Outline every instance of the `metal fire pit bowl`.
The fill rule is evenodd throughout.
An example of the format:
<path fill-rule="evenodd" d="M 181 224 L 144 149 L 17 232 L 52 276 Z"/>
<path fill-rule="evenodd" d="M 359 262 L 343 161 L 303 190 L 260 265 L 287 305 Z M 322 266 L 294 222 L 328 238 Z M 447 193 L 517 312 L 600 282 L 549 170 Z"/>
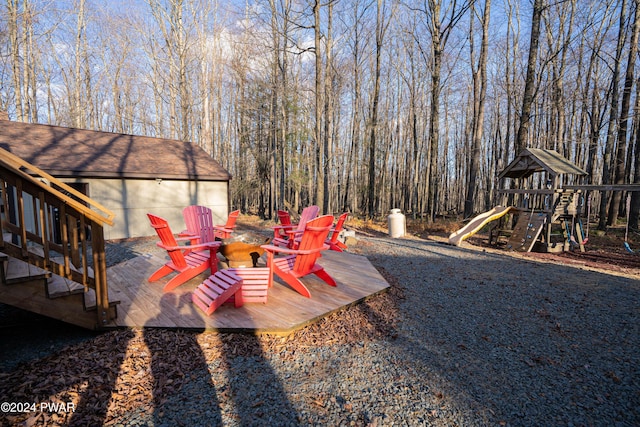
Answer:
<path fill-rule="evenodd" d="M 269 243 L 271 238 L 251 232 L 241 232 L 243 233 L 233 234 L 231 238 L 221 240 L 222 243 L 219 249 L 219 251 L 226 259 L 230 267 L 234 268 L 241 267 L 256 267 L 258 258 L 263 255 L 264 251 L 260 246 Z"/>

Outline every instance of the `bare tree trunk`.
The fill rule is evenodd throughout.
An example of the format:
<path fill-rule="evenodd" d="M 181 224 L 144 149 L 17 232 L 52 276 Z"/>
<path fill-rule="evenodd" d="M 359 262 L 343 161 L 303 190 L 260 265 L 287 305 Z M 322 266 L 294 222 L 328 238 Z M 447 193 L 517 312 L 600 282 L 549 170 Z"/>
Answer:
<path fill-rule="evenodd" d="M 440 11 L 440 1 L 432 2 L 437 8 L 432 11 L 435 17 L 434 26 L 432 29 L 432 67 L 431 90 L 431 105 L 430 112 L 429 139 L 430 143 L 428 153 L 428 163 L 426 179 L 428 183 L 428 191 L 427 195 L 428 207 L 428 221 L 431 222 L 435 221 L 437 200 L 436 199 L 438 180 L 438 175 L 437 165 L 439 142 L 439 107 L 441 87 L 441 65 L 442 57 L 441 32 L 439 19 Z"/>
<path fill-rule="evenodd" d="M 324 86 L 324 116 L 325 122 L 324 141 L 323 145 L 324 151 L 323 160 L 323 181 L 324 187 L 322 205 L 322 212 L 327 213 L 331 212 L 330 199 L 330 180 L 332 167 L 333 135 L 333 81 L 333 59 L 332 55 L 333 45 L 332 31 L 333 9 L 334 1 L 329 1 L 327 7 L 327 18 L 326 51 L 326 59 L 324 75 L 325 79 Z"/>
<path fill-rule="evenodd" d="M 286 180 L 285 171 L 285 156 L 288 136 L 289 132 L 289 119 L 288 92 L 289 91 L 288 76 L 289 69 L 288 60 L 289 16 L 291 5 L 289 0 L 284 0 L 282 40 L 284 44 L 281 55 L 280 71 L 281 75 L 280 82 L 283 101 L 281 104 L 282 116 L 282 124 L 281 122 L 282 132 L 281 143 L 279 147 L 279 192 L 277 202 L 277 207 L 284 209 L 286 200 L 285 193 L 285 184 Z"/>
<path fill-rule="evenodd" d="M 517 48 L 519 45 L 519 26 L 513 29 L 514 4 L 509 0 L 508 2 L 507 17 L 508 21 L 506 39 L 505 64 L 505 90 L 507 99 L 516 99 L 514 91 L 516 75 L 516 63 L 518 55 Z M 501 169 L 510 162 L 512 133 L 515 128 L 515 123 L 513 109 L 514 109 L 513 102 L 506 102 L 506 117 L 504 143 L 495 147 L 501 151 L 495 155 L 499 163 L 499 167 Z M 506 204 L 512 204 L 514 195 L 510 193 L 507 197 Z M 496 173 L 496 177 L 499 172 L 499 168 Z M 499 187 L 502 183 L 496 183 Z"/>
<path fill-rule="evenodd" d="M 284 141 L 279 141 L 278 122 L 279 109 L 278 105 L 279 101 L 279 81 L 280 55 L 282 50 L 280 46 L 280 36 L 278 26 L 278 11 L 274 1 L 270 0 L 271 16 L 271 47 L 272 51 L 270 83 L 270 94 L 271 102 L 269 114 L 270 118 L 270 122 L 269 137 L 270 141 L 269 148 L 269 181 L 270 185 L 269 192 L 269 204 L 266 215 L 269 219 L 273 218 L 276 209 L 282 208 L 278 202 L 278 189 L 276 184 L 277 178 L 276 169 L 280 152 L 279 147 L 283 145 Z"/>
<path fill-rule="evenodd" d="M 628 57 L 627 67 L 625 75 L 625 83 L 622 96 L 622 101 L 617 138 L 617 149 L 614 174 L 614 184 L 625 184 L 625 175 L 626 153 L 629 146 L 627 139 L 627 132 L 630 113 L 629 109 L 630 107 L 632 88 L 634 83 L 634 68 L 636 57 L 638 50 L 638 35 L 640 31 L 640 14 L 638 10 L 639 0 L 634 0 L 633 7 L 633 24 Z M 612 225 L 616 223 L 619 212 L 619 208 L 622 196 L 621 191 L 615 191 L 609 206 L 607 225 Z"/>
<path fill-rule="evenodd" d="M 376 198 L 376 174 L 377 170 L 376 165 L 376 134 L 378 123 L 378 108 L 380 93 L 381 59 L 382 48 L 386 27 L 384 20 L 383 0 L 377 0 L 377 10 L 375 44 L 375 58 L 374 85 L 370 118 L 369 157 L 368 191 L 367 198 L 367 217 L 372 219 L 375 217 L 377 201 Z"/>
<path fill-rule="evenodd" d="M 589 119 L 588 142 L 588 147 L 586 155 L 586 163 L 585 170 L 589 175 L 588 182 L 595 185 L 594 172 L 596 169 L 596 157 L 600 133 L 606 112 L 606 108 L 600 105 L 598 97 L 598 91 L 597 80 L 594 76 L 597 68 L 597 61 L 601 51 L 604 38 L 603 36 L 608 26 L 607 20 L 601 20 L 598 30 L 594 33 L 597 35 L 593 43 L 588 66 L 584 81 L 584 92 L 583 99 L 584 105 L 591 105 L 587 112 Z M 590 83 L 593 79 L 594 86 L 589 97 Z"/>
<path fill-rule="evenodd" d="M 551 101 L 553 114 L 550 115 L 550 125 L 548 140 L 551 147 L 570 160 L 570 154 L 566 136 L 572 129 L 566 125 L 566 110 L 567 100 L 564 91 L 564 81 L 566 65 L 567 48 L 572 38 L 573 23 L 576 0 L 571 1 L 557 4 L 552 15 L 556 15 L 559 22 L 559 27 L 553 31 L 550 24 L 545 26 L 549 49 L 553 54 L 550 61 L 552 77 L 551 86 Z"/>
<path fill-rule="evenodd" d="M 626 0 L 622 0 L 620 11 L 619 30 L 616 50 L 613 69 L 611 79 L 610 104 L 608 127 L 603 162 L 602 184 L 606 185 L 612 183 L 612 159 L 613 147 L 615 143 L 615 130 L 618 123 L 618 104 L 619 84 L 620 64 L 624 42 L 626 15 Z M 598 228 L 602 230 L 606 229 L 607 223 L 607 214 L 608 196 L 607 192 L 602 191 L 599 209 L 599 219 Z"/>
<path fill-rule="evenodd" d="M 19 34 L 20 25 L 19 14 L 19 0 L 8 0 L 7 5 L 8 13 L 9 17 L 8 22 L 8 32 L 10 48 L 11 66 L 14 89 L 14 98 L 16 110 L 16 119 L 21 122 L 25 120 L 22 94 L 24 90 L 21 80 L 21 62 Z"/>
<path fill-rule="evenodd" d="M 86 123 L 84 113 L 84 108 L 82 100 L 82 65 L 81 60 L 83 56 L 82 51 L 83 44 L 82 40 L 86 35 L 86 27 L 84 12 L 85 14 L 85 0 L 80 0 L 77 6 L 77 22 L 75 46 L 74 88 L 73 103 L 71 109 L 72 119 L 74 127 L 81 128 L 86 128 Z"/>
<path fill-rule="evenodd" d="M 189 86 L 187 80 L 187 60 L 188 50 L 183 19 L 183 0 L 177 1 L 172 9 L 174 22 L 172 26 L 175 32 L 175 37 L 176 48 L 178 55 L 178 89 L 181 121 L 179 138 L 183 141 L 190 141 L 191 103 L 191 98 L 189 92 Z"/>
<path fill-rule="evenodd" d="M 353 92 L 350 136 L 351 135 L 350 147 L 347 160 L 343 204 L 342 211 L 355 211 L 359 209 L 358 202 L 359 198 L 357 192 L 352 191 L 352 181 L 358 182 L 359 174 L 359 169 L 357 166 L 357 160 L 359 155 L 361 134 L 360 129 L 361 107 L 361 74 L 360 63 L 361 59 L 360 50 L 361 36 L 360 7 L 360 3 L 357 1 L 353 8 L 354 13 L 353 16 L 354 27 L 353 42 L 353 83 L 354 87 Z"/>
<path fill-rule="evenodd" d="M 37 93 L 36 62 L 35 52 L 36 48 L 34 40 L 34 31 L 33 24 L 35 12 L 27 0 L 24 0 L 24 28 L 23 32 L 24 56 L 24 64 L 23 69 L 24 77 L 23 82 L 24 86 L 25 106 L 25 116 L 29 122 L 38 123 Z"/>
<path fill-rule="evenodd" d="M 541 20 L 542 13 L 545 7 L 544 0 L 535 0 L 533 7 L 532 23 L 529 52 L 522 107 L 514 154 L 516 155 L 521 151 L 526 148 L 530 123 L 531 113 L 535 89 L 535 74 L 538 51 Z"/>
<path fill-rule="evenodd" d="M 428 20 L 428 28 L 431 35 L 431 102 L 430 111 L 428 163 L 426 178 L 428 191 L 427 196 L 429 222 L 434 222 L 437 212 L 438 187 L 440 183 L 438 167 L 439 149 L 439 136 L 440 130 L 439 126 L 440 116 L 441 72 L 444 49 L 453 28 L 470 6 L 472 2 L 464 2 L 456 8 L 448 10 L 448 21 L 441 20 L 441 12 L 442 0 L 433 0 L 428 3 L 428 8 L 425 12 Z"/>
<path fill-rule="evenodd" d="M 633 167 L 634 171 L 633 184 L 640 184 L 640 85 L 636 85 L 636 101 L 634 111 L 634 120 L 635 134 L 633 154 Z M 640 192 L 635 191 L 631 193 L 630 211 L 628 214 L 629 224 L 629 228 L 633 230 L 639 230 L 640 204 Z"/>
<path fill-rule="evenodd" d="M 324 153 L 322 139 L 322 60 L 320 16 L 321 5 L 319 0 L 315 0 L 313 8 L 314 16 L 314 38 L 315 68 L 315 121 L 314 132 L 315 154 L 315 162 L 314 169 L 315 177 L 314 184 L 315 188 L 314 203 L 319 205 L 324 199 L 323 155 Z"/>
<path fill-rule="evenodd" d="M 473 84 L 474 108 L 472 137 L 473 139 L 470 157 L 469 172 L 469 177 L 464 208 L 464 217 L 467 218 L 473 214 L 474 206 L 474 202 L 476 195 L 476 181 L 479 165 L 484 123 L 484 105 L 486 94 L 487 77 L 488 35 L 491 0 L 485 0 L 484 11 L 481 19 L 482 25 L 482 41 L 480 55 L 478 62 L 478 68 L 473 71 Z M 473 28 L 471 24 L 469 37 L 471 41 L 471 57 L 473 61 Z M 472 4 L 471 10 L 473 15 L 475 15 L 475 9 Z M 475 19 L 472 15 L 471 22 Z"/>
<path fill-rule="evenodd" d="M 96 107 L 92 101 L 92 100 L 98 94 L 94 94 L 92 80 L 92 71 L 90 61 L 90 56 L 88 42 L 86 34 L 86 27 L 84 33 L 82 40 L 82 44 L 83 80 L 84 80 L 83 85 L 84 99 L 83 103 L 84 117 L 84 125 L 89 127 L 91 129 L 98 129 L 98 123 Z"/>

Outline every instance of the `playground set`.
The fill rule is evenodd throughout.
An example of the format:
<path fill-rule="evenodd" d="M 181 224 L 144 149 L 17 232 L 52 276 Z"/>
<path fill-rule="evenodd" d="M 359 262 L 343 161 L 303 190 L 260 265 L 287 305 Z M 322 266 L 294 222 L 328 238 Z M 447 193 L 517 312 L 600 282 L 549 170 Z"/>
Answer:
<path fill-rule="evenodd" d="M 529 148 L 524 150 L 499 174 L 500 186 L 498 190 L 500 202 L 498 206 L 471 219 L 466 225 L 449 236 L 449 243 L 457 245 L 489 224 L 489 244 L 497 244 L 503 241 L 507 249 L 522 252 L 559 252 L 578 248 L 583 252 L 586 238 L 581 219 L 581 215 L 585 207 L 584 194 L 577 183 L 589 174 L 554 151 L 542 149 Z M 563 188 L 563 184 L 572 183 L 571 188 Z"/>

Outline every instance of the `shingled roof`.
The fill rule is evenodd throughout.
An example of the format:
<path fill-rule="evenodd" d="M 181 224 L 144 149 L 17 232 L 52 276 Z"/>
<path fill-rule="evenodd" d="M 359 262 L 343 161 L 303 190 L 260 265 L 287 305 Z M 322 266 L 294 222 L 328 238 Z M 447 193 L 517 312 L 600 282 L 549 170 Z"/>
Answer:
<path fill-rule="evenodd" d="M 534 173 L 546 171 L 549 175 L 554 176 L 565 174 L 571 174 L 579 176 L 589 175 L 586 172 L 562 156 L 557 151 L 532 148 L 527 148 L 517 155 L 514 159 L 499 175 L 498 179 L 507 178 L 524 178 L 529 176 Z"/>
<path fill-rule="evenodd" d="M 231 178 L 230 173 L 199 147 L 192 143 L 174 140 L 95 131 L 37 124 L 32 124 L 0 120 L 0 147 L 33 164 L 53 176 L 65 177 L 116 178 L 183 180 L 225 181 Z"/>

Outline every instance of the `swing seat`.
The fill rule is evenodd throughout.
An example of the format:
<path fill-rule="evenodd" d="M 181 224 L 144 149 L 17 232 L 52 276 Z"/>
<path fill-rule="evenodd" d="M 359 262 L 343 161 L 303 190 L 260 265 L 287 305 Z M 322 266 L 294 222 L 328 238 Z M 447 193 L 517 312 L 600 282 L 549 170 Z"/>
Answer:
<path fill-rule="evenodd" d="M 629 220 L 629 214 L 631 211 L 631 194 L 630 192 L 627 196 L 626 203 L 627 221 L 625 229 L 624 244 L 625 249 L 630 253 L 635 253 L 633 249 L 632 250 L 628 242 Z"/>

